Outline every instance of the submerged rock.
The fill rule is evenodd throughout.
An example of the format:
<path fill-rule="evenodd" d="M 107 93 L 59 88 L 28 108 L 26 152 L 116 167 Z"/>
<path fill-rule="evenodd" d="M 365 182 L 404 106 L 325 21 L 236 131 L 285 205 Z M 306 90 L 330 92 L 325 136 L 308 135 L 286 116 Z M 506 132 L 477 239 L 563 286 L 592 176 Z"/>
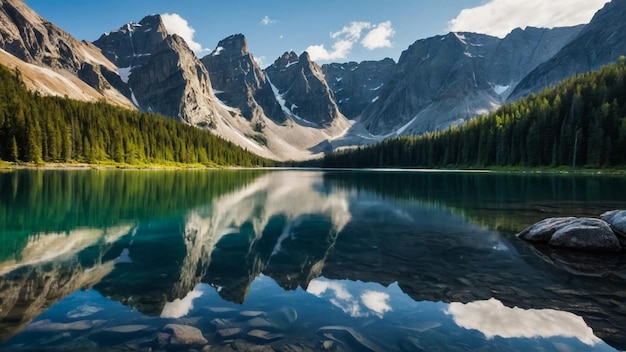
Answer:
<path fill-rule="evenodd" d="M 527 228 L 518 234 L 518 237 L 531 242 L 535 242 L 546 243 L 550 246 L 582 250 L 608 252 L 619 252 L 622 248 L 619 240 L 607 222 L 603 220 L 590 218 L 550 218 L 539 222 Z"/>
<path fill-rule="evenodd" d="M 159 345 L 168 345 L 177 348 L 184 348 L 196 346 L 203 346 L 209 343 L 204 337 L 199 329 L 191 326 L 175 324 L 168 324 L 163 329 L 161 333 L 159 333 L 158 339 Z"/>
<path fill-rule="evenodd" d="M 339 326 L 325 326 L 318 329 L 317 333 L 327 338 L 331 338 L 333 340 L 340 341 L 360 351 L 383 351 L 385 350 L 355 330 L 349 327 Z"/>
<path fill-rule="evenodd" d="M 272 333 L 262 330 L 256 329 L 247 333 L 247 337 L 251 342 L 264 343 L 268 343 L 282 339 L 286 335 L 278 333 Z"/>

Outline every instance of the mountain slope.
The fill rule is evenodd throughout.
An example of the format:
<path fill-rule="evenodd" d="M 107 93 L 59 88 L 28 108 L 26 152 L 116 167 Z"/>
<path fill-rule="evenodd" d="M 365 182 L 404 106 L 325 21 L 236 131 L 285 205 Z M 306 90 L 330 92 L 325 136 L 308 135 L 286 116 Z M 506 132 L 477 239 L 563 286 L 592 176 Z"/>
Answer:
<path fill-rule="evenodd" d="M 438 133 L 419 136 L 405 136 L 386 140 L 373 147 L 329 155 L 325 159 L 325 167 L 452 167 L 519 166 L 532 167 L 567 166 L 618 167 L 626 164 L 626 59 L 621 59 L 619 63 L 603 67 L 598 71 L 583 74 L 567 79 L 556 86 L 515 102 L 509 103 L 492 113 L 464 124 Z"/>
<path fill-rule="evenodd" d="M 99 49 L 87 42 L 81 42 L 37 14 L 20 0 L 0 0 L 0 46 L 5 52 L 2 56 L 2 62 L 11 67 L 16 67 L 23 71 L 26 83 L 46 80 L 45 75 L 54 76 L 55 85 L 34 84 L 28 86 L 44 94 L 63 95 L 82 100 L 94 100 L 105 99 L 113 103 L 128 107 L 132 107 L 131 101 L 119 91 L 123 84 L 113 64 L 102 55 Z M 7 55 L 12 55 L 23 62 L 43 68 L 39 69 L 23 64 L 12 59 Z M 60 81 L 73 81 L 67 84 L 72 88 L 61 87 Z M 74 77 L 78 78 L 91 88 L 86 88 L 83 84 L 77 81 Z"/>
<path fill-rule="evenodd" d="M 285 122 L 286 117 L 274 95 L 272 88 L 263 71 L 258 65 L 249 51 L 245 37 L 241 33 L 224 39 L 219 42 L 216 50 L 201 59 L 209 73 L 212 84 L 219 98 L 227 105 L 238 108 L 248 121 L 259 120 L 262 116 L 266 116 L 276 123 L 281 124 Z"/>
<path fill-rule="evenodd" d="M 626 5 L 626 1 L 620 0 L 613 0 L 598 11 L 587 26 L 570 42 L 549 60 L 527 75 L 511 95 L 510 100 L 514 100 L 540 90 L 548 86 L 553 85 L 566 78 L 597 69 L 602 66 L 617 61 L 620 55 L 626 55 Z"/>
<path fill-rule="evenodd" d="M 103 35 L 93 43 L 104 51 L 106 56 L 115 62 L 123 79 L 128 85 L 135 103 L 141 110 L 158 113 L 200 127 L 216 127 L 220 116 L 228 116 L 228 112 L 220 106 L 212 91 L 210 79 L 204 67 L 182 38 L 168 34 L 160 15 L 152 15 L 144 18 L 138 23 L 127 24 L 115 31 Z"/>
<path fill-rule="evenodd" d="M 340 112 L 335 101 L 333 93 L 326 81 L 320 67 L 311 60 L 309 55 L 306 51 L 299 56 L 292 52 L 286 52 L 269 67 L 265 71 L 275 89 L 276 95 L 286 113 L 302 124 L 306 126 L 336 130 L 341 130 L 348 126 L 347 121 Z"/>
<path fill-rule="evenodd" d="M 581 30 L 579 26 L 559 29 L 536 29 L 516 30 L 503 39 L 475 33 L 455 33 L 419 40 L 402 53 L 395 72 L 389 82 L 381 90 L 379 98 L 364 110 L 361 121 L 370 132 L 376 135 L 401 134 L 418 134 L 429 131 L 440 130 L 494 110 L 504 102 L 511 88 L 531 70 L 558 51 L 574 34 Z"/>
<path fill-rule="evenodd" d="M 353 119 L 358 117 L 367 105 L 377 100 L 380 90 L 389 80 L 395 68 L 395 62 L 389 58 L 378 61 L 370 61 L 326 64 L 322 66 L 322 70 L 325 76 L 327 82 L 333 92 L 340 111 L 348 118 Z"/>

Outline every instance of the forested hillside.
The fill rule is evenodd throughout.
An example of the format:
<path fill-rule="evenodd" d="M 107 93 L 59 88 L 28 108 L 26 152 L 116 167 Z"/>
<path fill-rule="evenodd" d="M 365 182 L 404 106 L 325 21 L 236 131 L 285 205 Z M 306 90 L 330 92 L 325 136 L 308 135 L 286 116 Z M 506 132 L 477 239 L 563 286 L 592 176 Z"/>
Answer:
<path fill-rule="evenodd" d="M 490 114 L 444 131 L 416 136 L 389 139 L 371 147 L 348 150 L 327 155 L 322 162 L 324 167 L 434 167 L 537 166 L 585 166 L 598 167 L 626 165 L 626 59 L 622 56 L 618 63 L 604 67 L 598 71 L 580 75 L 566 80 L 555 87 L 546 89 L 538 94 L 504 106 Z"/>
<path fill-rule="evenodd" d="M 20 71 L 12 72 L 1 65 L 0 70 L 0 159 L 15 162 L 85 162 L 90 163 L 111 162 L 133 164 L 198 163 L 210 166 L 269 166 L 273 163 L 203 130 L 153 114 L 141 113 L 102 103 L 88 103 L 57 97 L 43 97 L 26 89 L 20 78 Z"/>

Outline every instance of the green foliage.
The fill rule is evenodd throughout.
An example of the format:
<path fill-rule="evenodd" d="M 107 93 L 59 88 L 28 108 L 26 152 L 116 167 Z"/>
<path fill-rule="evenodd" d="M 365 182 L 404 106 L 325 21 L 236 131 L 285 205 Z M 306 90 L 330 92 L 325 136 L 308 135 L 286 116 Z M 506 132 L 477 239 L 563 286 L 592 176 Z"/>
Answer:
<path fill-rule="evenodd" d="M 598 71 L 580 75 L 566 80 L 555 87 L 546 89 L 538 94 L 503 106 L 493 113 L 452 128 L 419 136 L 401 137 L 386 140 L 374 146 L 343 151 L 327 155 L 322 162 L 324 167 L 458 167 L 515 166 L 533 167 L 542 166 L 585 166 L 602 167 L 626 165 L 626 62 L 621 59 L 619 63 L 604 67 Z"/>
<path fill-rule="evenodd" d="M 42 97 L 26 89 L 21 81 L 19 72 L 12 74 L 6 67 L 0 67 L 0 160 L 38 163 L 45 162 L 76 162 L 99 163 L 114 162 L 134 165 L 171 163 L 200 164 L 211 166 L 228 166 L 233 165 L 249 167 L 274 165 L 273 161 L 262 158 L 203 130 L 152 114 L 137 112 L 110 105 L 104 102 L 89 103 L 54 97 Z"/>

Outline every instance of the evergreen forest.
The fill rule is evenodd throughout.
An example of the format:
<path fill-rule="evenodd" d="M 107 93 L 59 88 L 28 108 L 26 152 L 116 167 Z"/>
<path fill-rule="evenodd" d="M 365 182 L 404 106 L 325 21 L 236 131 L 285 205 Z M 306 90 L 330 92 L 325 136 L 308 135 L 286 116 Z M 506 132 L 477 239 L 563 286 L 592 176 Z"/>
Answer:
<path fill-rule="evenodd" d="M 275 162 L 258 156 L 206 131 L 157 115 L 137 112 L 108 104 L 104 102 L 89 103 L 57 97 L 45 97 L 30 91 L 23 84 L 19 71 L 11 72 L 8 68 L 0 66 L 0 160 L 31 163 L 54 162 L 115 163 L 135 165 L 144 164 L 202 164 L 208 166 L 271 166 Z"/>
<path fill-rule="evenodd" d="M 606 66 L 597 71 L 579 75 L 568 79 L 555 86 L 516 102 L 504 105 L 495 112 L 445 130 L 417 136 L 405 136 L 388 139 L 373 146 L 346 150 L 329 154 L 322 161 L 323 167 L 345 167 L 352 168 L 375 167 L 394 167 L 455 168 L 504 166 L 521 167 L 617 167 L 626 166 L 626 59 L 622 56 L 617 63 Z"/>

